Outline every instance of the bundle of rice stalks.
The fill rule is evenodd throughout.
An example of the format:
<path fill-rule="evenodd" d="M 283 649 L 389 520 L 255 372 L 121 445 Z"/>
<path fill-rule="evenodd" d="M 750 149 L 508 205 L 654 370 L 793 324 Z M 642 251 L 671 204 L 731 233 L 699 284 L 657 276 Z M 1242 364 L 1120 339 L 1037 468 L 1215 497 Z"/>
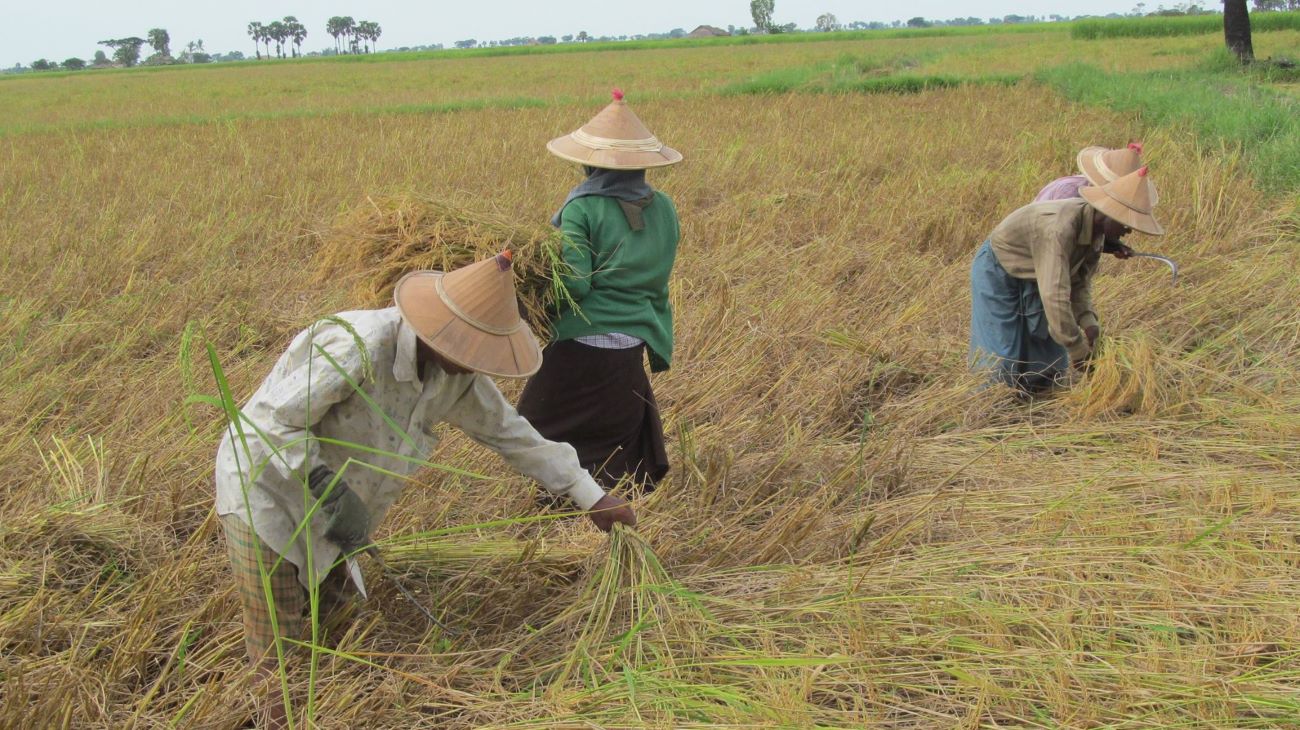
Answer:
<path fill-rule="evenodd" d="M 321 241 L 316 276 L 317 283 L 350 284 L 350 305 L 368 308 L 390 306 L 395 282 L 410 271 L 425 269 L 449 271 L 512 249 L 516 286 L 522 312 L 539 336 L 545 336 L 558 302 L 572 302 L 559 277 L 568 269 L 560 255 L 561 235 L 549 226 L 507 220 L 498 213 L 465 208 L 412 193 L 390 198 L 369 199 L 362 205 L 340 215 Z"/>
<path fill-rule="evenodd" d="M 79 637 L 83 640 L 102 638 L 115 629 L 116 613 L 107 609 L 114 598 L 128 591 L 149 565 L 146 556 L 151 555 L 148 530 L 141 530 L 137 522 L 112 505 L 103 504 L 87 506 L 64 504 L 12 513 L 0 529 L 0 642 L 6 650 L 32 653 L 63 651 Z M 85 617 L 93 614 L 98 618 L 92 622 Z"/>
<path fill-rule="evenodd" d="M 88 507 L 56 506 L 32 513 L 13 515 L 6 526 L 0 530 L 0 550 L 6 558 L 35 554 L 43 556 L 42 573 L 45 586 L 73 590 L 131 573 L 146 564 L 143 534 L 134 521 L 110 505 L 93 505 Z"/>
<path fill-rule="evenodd" d="M 616 526 L 610 536 L 608 556 L 577 599 L 551 622 L 515 648 L 514 659 L 527 656 L 546 668 L 541 671 L 556 693 L 564 693 L 575 680 L 590 691 L 611 682 L 625 682 L 631 673 L 645 672 L 675 678 L 678 662 L 693 660 L 704 647 L 699 638 L 713 621 L 700 596 L 686 589 L 669 575 L 649 544 L 635 532 Z M 498 667 L 503 670 L 512 660 L 508 656 Z M 551 653 L 555 647 L 568 647 L 561 653 Z"/>

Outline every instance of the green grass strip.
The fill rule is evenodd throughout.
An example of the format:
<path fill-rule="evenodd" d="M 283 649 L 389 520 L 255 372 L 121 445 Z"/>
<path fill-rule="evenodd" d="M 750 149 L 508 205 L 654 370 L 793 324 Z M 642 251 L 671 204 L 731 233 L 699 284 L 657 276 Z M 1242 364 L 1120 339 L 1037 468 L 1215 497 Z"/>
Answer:
<path fill-rule="evenodd" d="M 1216 13 L 1194 16 L 1168 16 L 1104 19 L 1089 19 L 1072 22 L 1070 30 L 1072 38 L 1086 40 L 1121 38 L 1163 37 L 1212 34 L 1223 32 L 1223 15 Z M 1251 26 L 1254 33 L 1284 30 L 1300 30 L 1300 12 L 1257 12 L 1251 14 Z"/>
<path fill-rule="evenodd" d="M 1187 124 L 1203 139 L 1240 146 L 1260 184 L 1273 191 L 1300 191 L 1300 103 L 1258 84 L 1248 71 L 1221 72 L 1205 69 L 1119 74 L 1109 73 L 1088 64 L 1072 64 L 1038 72 L 1037 78 L 1072 100 L 1137 114 L 1146 121 L 1158 124 Z"/>
<path fill-rule="evenodd" d="M 1093 18 L 1071 23 L 1070 38 L 1081 40 L 1098 40 L 1112 38 L 1166 38 L 1177 35 L 1208 35 L 1223 31 L 1223 15 L 1216 13 L 1207 13 L 1202 16 L 1169 16 L 1134 18 Z M 1300 12 L 1288 13 L 1251 13 L 1251 32 L 1266 32 L 1276 30 L 1300 30 Z"/>
<path fill-rule="evenodd" d="M 929 90 L 971 85 L 1011 86 L 1025 78 L 1020 74 L 987 74 L 968 76 L 949 74 L 918 74 L 905 70 L 919 65 L 918 59 L 907 56 L 889 59 L 860 58 L 845 54 L 833 62 L 771 70 L 747 79 L 722 86 L 715 92 L 724 96 L 743 95 L 774 95 L 798 92 L 812 93 L 912 94 Z"/>

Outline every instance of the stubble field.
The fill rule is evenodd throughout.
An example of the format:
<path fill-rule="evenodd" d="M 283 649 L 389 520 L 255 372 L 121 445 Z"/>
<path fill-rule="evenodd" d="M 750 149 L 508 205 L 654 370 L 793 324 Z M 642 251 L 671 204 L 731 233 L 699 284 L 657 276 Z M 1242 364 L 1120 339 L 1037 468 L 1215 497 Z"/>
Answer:
<path fill-rule="evenodd" d="M 363 64 L 300 64 L 0 81 L 0 513 L 0 725 L 8 727 L 239 727 L 251 710 L 237 608 L 211 500 L 220 413 L 188 398 L 216 391 L 201 347 L 212 344 L 239 399 L 247 397 L 294 334 L 319 316 L 351 307 L 349 277 L 321 282 L 319 254 L 341 215 L 410 193 L 521 222 L 545 221 L 577 175 L 542 146 L 588 119 L 616 83 L 649 126 L 688 160 L 650 179 L 676 199 L 685 231 L 673 289 L 678 344 L 674 370 L 654 380 L 670 433 L 673 475 L 637 507 L 648 552 L 629 536 L 613 547 L 584 520 L 539 519 L 532 486 L 483 450 L 450 433 L 430 461 L 475 470 L 491 480 L 420 472 L 377 537 L 461 637 L 444 637 L 377 574 L 372 598 L 330 642 L 314 679 L 302 665 L 288 676 L 297 709 L 319 727 L 1286 727 L 1300 725 L 1300 438 L 1298 218 L 1295 196 L 1257 178 L 1251 151 L 1177 123 L 1073 103 L 1032 79 L 970 83 L 907 94 L 737 91 L 784 73 L 798 81 L 922 73 L 1025 74 L 1063 62 L 1064 35 L 1014 34 Z M 1079 146 L 1145 140 L 1169 236 L 1131 242 L 1178 258 L 1185 272 L 1177 288 L 1157 263 L 1105 261 L 1095 289 L 1106 340 L 1094 373 L 1074 391 L 1026 406 L 966 374 L 969 260 L 990 229 L 1051 179 L 1070 172 Z M 1215 38 L 1089 41 L 1103 70 L 1194 66 Z M 1256 47 L 1295 50 L 1296 32 L 1259 34 Z"/>

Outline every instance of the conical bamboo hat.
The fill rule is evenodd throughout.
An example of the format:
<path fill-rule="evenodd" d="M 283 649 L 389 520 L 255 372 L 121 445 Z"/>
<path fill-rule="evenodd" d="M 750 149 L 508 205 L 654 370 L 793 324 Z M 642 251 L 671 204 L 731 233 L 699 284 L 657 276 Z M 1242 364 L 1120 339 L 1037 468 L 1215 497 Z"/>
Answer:
<path fill-rule="evenodd" d="M 1076 159 L 1079 168 L 1092 185 L 1100 187 L 1131 173 L 1142 167 L 1143 145 L 1139 142 L 1129 143 L 1125 148 L 1112 149 L 1098 146 L 1089 146 L 1079 152 Z M 1159 199 L 1152 199 L 1152 205 L 1157 204 Z"/>
<path fill-rule="evenodd" d="M 614 89 L 612 102 L 581 128 L 570 134 L 551 140 L 546 148 L 560 158 L 592 167 L 619 170 L 635 170 L 667 166 L 680 162 L 683 156 L 675 150 L 662 144 L 648 129 L 626 103 L 620 90 Z"/>
<path fill-rule="evenodd" d="M 1148 167 L 1142 167 L 1135 171 L 1101 187 L 1083 187 L 1079 194 L 1094 207 L 1105 215 L 1133 229 L 1153 235 L 1163 235 L 1164 229 L 1152 215 L 1157 196 L 1155 188 L 1148 176 Z"/>
<path fill-rule="evenodd" d="M 437 271 L 415 271 L 403 276 L 395 286 L 394 299 L 404 320 L 426 344 L 453 363 L 487 375 L 510 378 L 529 377 L 540 368 L 542 358 L 539 343 L 519 314 L 511 267 L 511 253 L 507 250 L 496 256 L 445 274 Z"/>

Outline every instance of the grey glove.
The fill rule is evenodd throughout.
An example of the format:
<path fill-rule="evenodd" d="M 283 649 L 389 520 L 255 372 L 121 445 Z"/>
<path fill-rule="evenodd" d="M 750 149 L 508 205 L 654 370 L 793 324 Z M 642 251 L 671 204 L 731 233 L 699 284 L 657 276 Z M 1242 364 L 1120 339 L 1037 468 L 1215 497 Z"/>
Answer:
<path fill-rule="evenodd" d="M 370 514 L 364 503 L 341 478 L 329 489 L 330 485 L 335 479 L 335 473 L 327 466 L 318 465 L 309 473 L 308 484 L 312 496 L 318 500 L 330 489 L 318 508 L 327 517 L 325 537 L 348 555 L 370 544 L 369 533 Z"/>

